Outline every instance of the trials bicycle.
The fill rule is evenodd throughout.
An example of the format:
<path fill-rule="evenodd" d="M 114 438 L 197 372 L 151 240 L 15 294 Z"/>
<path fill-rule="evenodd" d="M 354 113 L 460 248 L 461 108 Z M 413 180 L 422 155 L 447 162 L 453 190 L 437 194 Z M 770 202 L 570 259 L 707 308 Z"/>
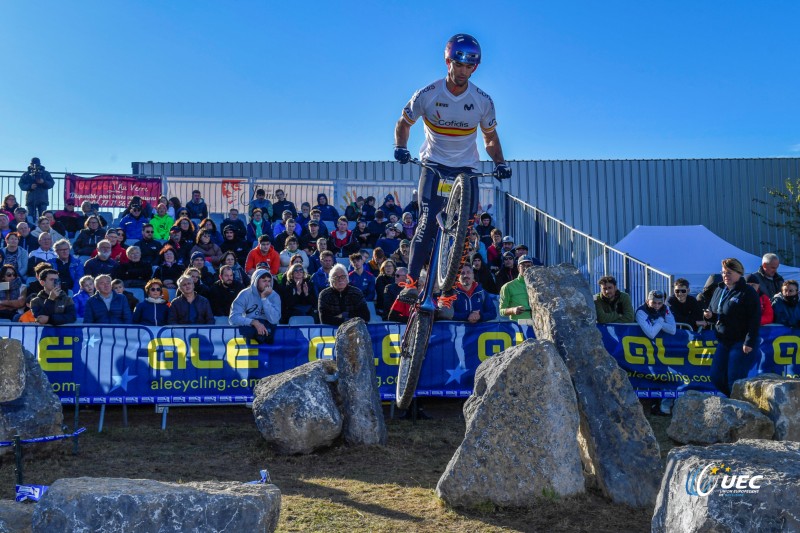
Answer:
<path fill-rule="evenodd" d="M 400 356 L 396 388 L 396 404 L 399 409 L 406 409 L 411 404 L 416 390 L 431 334 L 436 308 L 433 295 L 437 288 L 443 294 L 451 290 L 457 280 L 462 263 L 470 221 L 470 212 L 473 190 L 470 181 L 482 177 L 497 177 L 496 173 L 461 172 L 455 178 L 443 176 L 436 167 L 412 158 L 410 162 L 430 170 L 439 177 L 439 193 L 450 194 L 444 209 L 434 215 L 438 229 L 430 257 L 424 269 L 426 273 L 424 283 L 420 283 L 417 301 L 411 307 L 406 328 L 400 343 Z M 414 250 L 418 253 L 423 250 Z"/>

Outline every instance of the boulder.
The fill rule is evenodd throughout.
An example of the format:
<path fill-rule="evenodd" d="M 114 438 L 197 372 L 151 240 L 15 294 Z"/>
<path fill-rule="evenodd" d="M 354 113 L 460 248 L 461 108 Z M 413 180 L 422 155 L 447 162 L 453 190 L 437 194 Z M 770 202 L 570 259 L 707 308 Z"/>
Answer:
<path fill-rule="evenodd" d="M 10 402 L 0 403 L 0 441 L 13 440 L 14 434 L 19 434 L 23 439 L 62 434 L 63 412 L 58 396 L 53 392 L 50 382 L 32 353 L 21 348 L 19 341 L 7 338 L 4 343 L 12 350 L 16 350 L 18 346 L 22 349 L 25 369 L 24 389 L 18 398 Z M 26 447 L 26 452 L 42 453 L 59 445 L 55 443 Z M 0 451 L 0 455 L 13 453 L 13 447 L 2 447 Z"/>
<path fill-rule="evenodd" d="M 743 380 L 739 380 L 734 383 L 731 397 L 751 403 L 772 420 L 775 430 L 773 437 L 776 440 L 783 440 L 800 441 L 800 380 L 784 378 L 775 374 L 763 374 L 763 375 Z"/>
<path fill-rule="evenodd" d="M 15 339 L 4 338 L 0 340 L 0 403 L 9 402 L 18 399 L 22 394 L 25 387 L 25 362 L 24 355 L 21 343 Z"/>
<path fill-rule="evenodd" d="M 687 446 L 673 448 L 668 455 L 666 472 L 662 481 L 651 525 L 653 533 L 668 532 L 682 533 L 699 532 L 777 532 L 800 531 L 800 443 L 757 440 L 741 440 L 732 444 L 718 444 L 705 447 Z"/>
<path fill-rule="evenodd" d="M 32 515 L 34 508 L 32 504 L 21 503 L 11 500 L 0 500 L 0 533 L 30 533 L 32 530 Z"/>
<path fill-rule="evenodd" d="M 34 532 L 75 531 L 128 531 L 140 533 L 168 531 L 275 531 L 278 522 L 281 499 L 280 491 L 276 486 L 268 484 L 246 484 L 239 482 L 198 482 L 182 484 L 133 479 L 81 477 L 56 480 L 36 505 L 32 521 Z"/>
<path fill-rule="evenodd" d="M 338 328 L 335 339 L 335 350 L 338 373 L 337 387 L 343 416 L 342 438 L 348 445 L 386 445 L 387 433 L 381 403 L 371 339 L 364 321 L 358 318 L 346 322 Z"/>
<path fill-rule="evenodd" d="M 581 452 L 587 462 L 584 466 L 586 473 L 595 472 L 593 481 L 611 501 L 635 507 L 648 507 L 652 505 L 657 494 L 661 471 L 660 453 L 657 441 L 626 374 L 604 348 L 601 336 L 596 326 L 596 315 L 592 296 L 586 281 L 577 269 L 570 264 L 551 267 L 530 267 L 525 274 L 526 282 L 536 338 L 553 342 L 568 368 L 576 392 L 581 420 L 581 437 L 579 441 L 586 448 Z"/>
<path fill-rule="evenodd" d="M 752 405 L 744 401 L 730 399 L 689 390 L 685 395 L 677 399 L 673 408 L 671 421 L 667 431 L 668 436 L 675 441 L 685 444 L 689 443 L 702 445 L 735 442 L 741 439 L 771 439 L 774 432 L 774 424 L 769 418 Z"/>
<path fill-rule="evenodd" d="M 269 376 L 259 381 L 254 390 L 253 410 L 257 427 L 263 436 L 280 454 L 308 454 L 319 448 L 331 445 L 341 434 L 343 419 L 338 407 L 333 388 L 329 382 L 335 379 L 336 371 L 336 362 L 328 360 L 317 360 L 275 375 Z"/>
<path fill-rule="evenodd" d="M 529 507 L 534 506 L 534 498 L 554 493 L 565 497 L 584 492 L 584 481 L 580 456 L 576 438 L 579 422 L 575 395 L 568 371 L 551 342 L 528 340 L 484 361 L 476 371 L 474 391 L 465 404 L 466 432 L 464 439 L 447 466 L 436 487 L 436 494 L 450 505 L 470 507 L 489 502 L 500 506 Z"/>

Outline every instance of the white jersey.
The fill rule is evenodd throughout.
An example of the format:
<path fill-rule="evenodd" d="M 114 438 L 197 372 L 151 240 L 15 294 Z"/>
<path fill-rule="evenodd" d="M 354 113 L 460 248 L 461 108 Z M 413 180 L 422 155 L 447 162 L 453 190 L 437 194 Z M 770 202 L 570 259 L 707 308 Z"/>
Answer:
<path fill-rule="evenodd" d="M 452 167 L 468 167 L 477 170 L 479 163 L 479 155 L 476 143 L 478 125 L 485 134 L 494 131 L 496 127 L 495 108 L 490 96 L 470 82 L 465 92 L 457 96 L 453 95 L 447 88 L 445 79 L 441 79 L 417 91 L 405 107 L 402 115 L 405 121 L 412 125 L 422 116 L 424 122 L 425 140 L 420 150 L 420 159 Z"/>

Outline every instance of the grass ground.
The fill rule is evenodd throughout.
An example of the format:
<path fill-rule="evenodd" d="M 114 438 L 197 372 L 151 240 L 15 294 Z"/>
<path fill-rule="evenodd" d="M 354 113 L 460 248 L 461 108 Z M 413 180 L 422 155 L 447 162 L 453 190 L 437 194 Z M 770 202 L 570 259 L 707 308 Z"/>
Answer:
<path fill-rule="evenodd" d="M 129 409 L 129 427 L 122 428 L 120 408 L 109 409 L 103 434 L 96 432 L 99 409 L 81 411 L 81 424 L 89 429 L 81 438 L 79 456 L 71 455 L 71 443 L 63 444 L 64 452 L 50 457 L 26 456 L 24 471 L 27 483 L 49 484 L 59 478 L 80 476 L 146 478 L 175 482 L 208 480 L 249 481 L 257 479 L 259 469 L 267 468 L 283 496 L 279 531 L 569 531 L 604 532 L 649 531 L 652 509 L 636 510 L 610 503 L 597 493 L 568 499 L 542 498 L 533 509 L 496 509 L 454 510 L 442 504 L 434 495 L 435 485 L 464 435 L 464 421 L 460 414 L 461 402 L 452 400 L 429 400 L 425 408 L 435 419 L 418 421 L 388 420 L 389 440 L 387 447 L 353 448 L 337 447 L 306 456 L 277 456 L 268 448 L 255 427 L 251 411 L 243 407 L 179 408 L 170 410 L 167 431 L 160 431 L 160 418 L 149 406 Z M 0 464 L 0 499 L 14 498 L 14 461 L 6 455 Z M 662 458 L 671 445 L 665 434 L 667 418 L 650 419 L 662 447 Z M 72 420 L 71 407 L 66 407 L 65 418 Z"/>

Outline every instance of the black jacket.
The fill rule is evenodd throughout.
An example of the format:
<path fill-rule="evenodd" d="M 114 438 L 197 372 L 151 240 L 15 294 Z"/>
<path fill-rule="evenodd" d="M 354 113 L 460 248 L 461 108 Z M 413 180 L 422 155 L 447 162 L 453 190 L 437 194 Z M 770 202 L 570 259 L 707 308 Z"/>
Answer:
<path fill-rule="evenodd" d="M 724 344 L 729 345 L 741 342 L 754 349 L 758 342 L 760 325 L 761 309 L 759 298 L 755 290 L 745 283 L 745 278 L 741 277 L 730 291 L 723 283 L 719 284 L 712 297 L 709 307 L 713 315 L 711 321 L 715 323 L 715 331 L 718 340 Z"/>
<path fill-rule="evenodd" d="M 348 285 L 344 291 L 340 292 L 330 286 L 322 291 L 319 296 L 319 316 L 322 324 L 332 325 L 337 326 L 352 318 L 361 317 L 365 322 L 369 322 L 370 316 L 370 312 L 363 294 L 358 288 Z"/>

